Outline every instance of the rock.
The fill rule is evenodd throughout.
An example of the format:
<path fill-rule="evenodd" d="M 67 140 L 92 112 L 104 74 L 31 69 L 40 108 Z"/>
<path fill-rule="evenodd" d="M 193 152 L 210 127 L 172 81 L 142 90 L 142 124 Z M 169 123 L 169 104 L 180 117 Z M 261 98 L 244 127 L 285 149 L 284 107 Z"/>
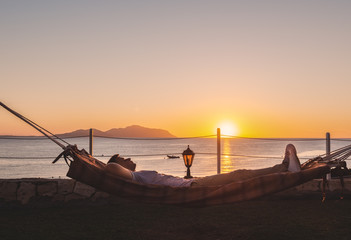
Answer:
<path fill-rule="evenodd" d="M 39 196 L 46 196 L 50 197 L 54 196 L 57 192 L 57 183 L 53 181 L 45 183 L 39 183 L 37 187 L 37 191 Z"/>
<path fill-rule="evenodd" d="M 328 190 L 331 192 L 337 192 L 337 191 L 341 192 L 341 184 L 339 179 L 335 179 L 334 181 L 328 181 L 327 187 L 327 191 Z"/>
<path fill-rule="evenodd" d="M 75 180 L 69 179 L 61 179 L 57 181 L 58 185 L 58 194 L 65 194 L 63 195 L 67 194 L 72 193 L 74 188 L 75 182 Z"/>
<path fill-rule="evenodd" d="M 73 192 L 80 195 L 88 198 L 92 196 L 96 191 L 95 188 L 89 186 L 85 184 L 78 182 L 76 182 L 76 186 L 75 184 L 74 190 Z"/>
<path fill-rule="evenodd" d="M 302 192 L 316 192 L 320 191 L 321 188 L 320 187 L 321 182 L 317 180 L 314 180 L 307 182 L 296 187 L 297 189 L 297 191 Z"/>
<path fill-rule="evenodd" d="M 110 194 L 103 192 L 98 191 L 98 192 L 95 193 L 91 198 L 91 200 L 95 202 L 96 201 L 101 199 L 105 199 L 110 197 Z"/>
<path fill-rule="evenodd" d="M 65 200 L 65 195 L 60 194 L 56 194 L 56 195 L 52 197 L 51 201 L 54 202 L 64 202 Z"/>
<path fill-rule="evenodd" d="M 22 182 L 19 187 L 17 191 L 17 200 L 21 202 L 23 204 L 27 204 L 31 198 L 36 196 L 36 185 L 28 182 Z"/>
<path fill-rule="evenodd" d="M 345 178 L 344 181 L 345 187 L 344 192 L 350 194 L 351 192 L 351 179 L 349 178 Z"/>
<path fill-rule="evenodd" d="M 74 200 L 81 200 L 85 199 L 85 197 L 81 195 L 74 193 L 70 193 L 72 194 L 69 194 L 64 197 L 64 201 L 67 202 Z"/>
<path fill-rule="evenodd" d="M 15 201 L 17 196 L 17 191 L 18 183 L 14 182 L 1 181 L 0 184 L 0 199 L 4 199 L 6 201 Z"/>

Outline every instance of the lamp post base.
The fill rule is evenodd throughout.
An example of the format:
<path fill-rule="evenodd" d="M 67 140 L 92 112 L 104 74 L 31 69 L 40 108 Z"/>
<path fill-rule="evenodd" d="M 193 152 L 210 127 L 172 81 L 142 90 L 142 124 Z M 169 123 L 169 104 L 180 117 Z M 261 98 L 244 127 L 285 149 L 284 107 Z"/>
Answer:
<path fill-rule="evenodd" d="M 184 178 L 186 179 L 193 178 L 190 173 L 190 167 L 188 167 L 187 170 L 187 174 Z"/>

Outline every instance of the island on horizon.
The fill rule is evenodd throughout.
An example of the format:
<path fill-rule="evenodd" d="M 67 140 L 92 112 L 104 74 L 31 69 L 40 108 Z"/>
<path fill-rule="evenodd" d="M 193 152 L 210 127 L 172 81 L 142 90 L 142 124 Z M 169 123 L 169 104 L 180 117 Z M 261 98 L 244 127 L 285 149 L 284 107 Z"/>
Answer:
<path fill-rule="evenodd" d="M 93 128 L 93 135 L 97 137 L 106 137 L 127 138 L 176 138 L 176 136 L 175 136 L 168 131 L 167 130 L 151 128 L 144 127 L 137 125 L 133 125 L 123 128 L 113 128 L 109 130 L 105 131 L 98 130 Z M 61 134 L 56 135 L 62 138 L 77 137 L 84 137 L 89 136 L 90 130 L 91 129 L 82 129 L 70 132 Z"/>
<path fill-rule="evenodd" d="M 93 128 L 93 136 L 97 137 L 126 138 L 178 138 L 167 130 L 151 128 L 144 127 L 137 125 L 132 125 L 124 128 L 113 128 L 109 130 L 105 131 L 98 130 Z M 80 129 L 75 131 L 59 134 L 54 134 L 61 138 L 82 137 L 86 137 L 90 135 L 90 129 Z M 24 137 L 29 139 L 41 137 L 45 137 L 46 136 L 22 135 L 0 135 L 0 137 L 7 138 L 22 138 Z"/>

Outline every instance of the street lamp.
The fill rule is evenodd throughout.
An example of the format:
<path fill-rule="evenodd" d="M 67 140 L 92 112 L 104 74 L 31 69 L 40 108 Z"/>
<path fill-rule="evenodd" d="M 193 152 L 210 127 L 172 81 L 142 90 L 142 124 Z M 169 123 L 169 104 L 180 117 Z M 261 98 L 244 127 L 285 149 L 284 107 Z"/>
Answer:
<path fill-rule="evenodd" d="M 189 144 L 188 147 L 184 152 L 183 150 L 182 156 L 183 154 L 184 163 L 187 168 L 187 175 L 183 178 L 192 178 L 192 176 L 190 174 L 190 168 L 192 165 L 195 153 L 189 148 Z"/>

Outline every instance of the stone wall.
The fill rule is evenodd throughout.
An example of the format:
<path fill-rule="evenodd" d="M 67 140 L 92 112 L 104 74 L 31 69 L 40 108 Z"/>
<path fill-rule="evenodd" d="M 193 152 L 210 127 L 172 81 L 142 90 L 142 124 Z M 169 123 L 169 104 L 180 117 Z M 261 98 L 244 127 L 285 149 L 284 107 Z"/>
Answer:
<path fill-rule="evenodd" d="M 94 202 L 100 199 L 106 199 L 110 197 L 109 194 L 99 191 L 94 188 L 71 179 L 50 179 L 33 178 L 29 179 L 0 179 L 0 199 L 3 203 L 14 202 L 22 204 L 27 204 L 34 201 L 40 200 L 44 200 L 52 202 L 69 202 L 75 200 L 86 200 Z"/>
<path fill-rule="evenodd" d="M 115 198 L 109 194 L 99 191 L 94 188 L 71 179 L 48 179 L 35 178 L 31 179 L 0 179 L 0 205 L 4 205 L 10 203 L 20 204 L 24 205 L 37 202 L 62 203 L 66 203 L 74 201 L 87 201 L 93 203 L 104 201 L 105 202 L 109 202 Z M 322 180 L 314 180 L 274 195 L 280 197 L 291 197 L 321 194 L 322 190 Z M 327 195 L 340 195 L 341 191 L 341 185 L 339 179 L 333 179 L 328 182 L 327 189 Z M 351 196 L 351 179 L 345 179 L 345 185 L 344 194 L 346 195 Z"/>

